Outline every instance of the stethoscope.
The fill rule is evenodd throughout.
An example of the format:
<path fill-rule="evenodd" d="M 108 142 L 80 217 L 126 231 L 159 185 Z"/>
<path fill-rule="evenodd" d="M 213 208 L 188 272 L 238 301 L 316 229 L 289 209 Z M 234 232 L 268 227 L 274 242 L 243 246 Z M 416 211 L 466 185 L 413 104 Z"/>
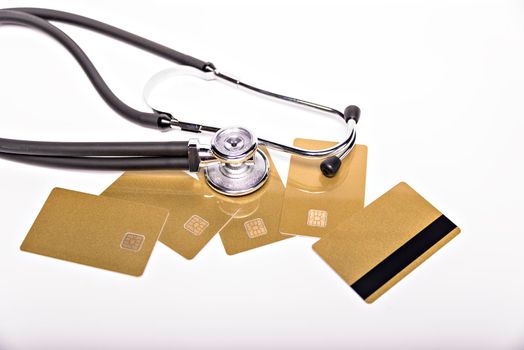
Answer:
<path fill-rule="evenodd" d="M 60 167 L 103 170 L 175 169 L 196 172 L 203 168 L 206 180 L 210 187 L 220 193 L 231 196 L 239 196 L 251 193 L 262 187 L 269 177 L 269 160 L 259 146 L 307 158 L 323 159 L 319 168 L 326 177 L 334 177 L 341 165 L 341 161 L 352 151 L 356 137 L 356 125 L 360 116 L 360 109 L 356 106 L 348 106 L 343 113 L 333 108 L 267 91 L 245 83 L 221 72 L 212 64 L 184 54 L 149 40 L 101 22 L 71 13 L 47 9 L 33 8 L 0 9 L 0 24 L 5 23 L 21 25 L 37 29 L 51 36 L 66 48 L 78 62 L 97 91 L 108 105 L 125 118 L 144 127 L 163 129 L 176 128 L 194 133 L 207 132 L 214 133 L 209 145 L 200 143 L 198 139 L 192 137 L 189 141 L 155 142 L 50 142 L 4 139 L 0 137 L 0 158 L 38 165 Z M 252 92 L 339 117 L 345 127 L 345 138 L 334 146 L 319 150 L 312 150 L 295 147 L 259 138 L 244 127 L 221 128 L 179 120 L 170 113 L 159 109 L 150 104 L 153 112 L 141 112 L 127 105 L 113 93 L 83 50 L 66 34 L 48 21 L 56 21 L 79 26 L 117 39 L 187 67 L 199 77 L 206 80 L 221 80 Z M 159 81 L 168 76 L 162 71 L 147 83 L 144 93 L 146 98 Z"/>

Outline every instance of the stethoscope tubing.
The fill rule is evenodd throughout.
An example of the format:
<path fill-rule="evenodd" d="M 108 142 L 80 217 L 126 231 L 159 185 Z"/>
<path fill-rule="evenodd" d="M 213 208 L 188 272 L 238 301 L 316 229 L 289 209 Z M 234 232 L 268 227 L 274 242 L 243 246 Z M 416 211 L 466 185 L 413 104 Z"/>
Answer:
<path fill-rule="evenodd" d="M 211 73 L 221 79 L 253 91 L 300 105 L 337 115 L 346 120 L 346 138 L 335 146 L 320 150 L 308 150 L 280 144 L 264 139 L 259 139 L 260 144 L 281 151 L 311 158 L 333 157 L 344 158 L 351 150 L 356 136 L 355 124 L 358 119 L 351 120 L 343 113 L 329 107 L 274 93 L 246 84 L 217 71 L 214 65 L 102 22 L 78 15 L 56 10 L 37 8 L 13 8 L 0 10 L 0 24 L 4 23 L 21 25 L 42 31 L 56 40 L 69 51 L 85 72 L 95 89 L 110 107 L 125 118 L 144 127 L 163 129 L 177 126 L 187 131 L 203 131 L 216 132 L 218 128 L 209 126 L 180 122 L 168 113 L 156 111 L 144 112 L 135 109 L 125 103 L 114 94 L 84 51 L 66 34 L 48 21 L 57 21 L 82 27 L 122 41 L 176 63 L 194 68 L 206 74 Z M 100 169 L 105 168 L 124 170 L 130 167 L 134 169 L 143 166 L 156 168 L 169 163 L 177 169 L 187 169 L 187 163 L 191 169 L 196 161 L 190 154 L 187 142 L 136 142 L 106 143 L 96 142 L 54 142 L 15 140 L 0 138 L 0 157 L 27 162 L 79 168 L 83 167 Z"/>
<path fill-rule="evenodd" d="M 0 138 L 0 158 L 34 164 L 60 167 L 116 170 L 129 169 L 189 169 L 187 142 L 53 142 L 18 140 Z M 125 118 L 142 126 L 161 129 L 170 127 L 166 117 L 155 113 L 141 112 L 127 105 L 114 94 L 84 51 L 66 34 L 47 20 L 53 20 L 80 26 L 104 34 L 178 63 L 202 69 L 210 64 L 120 29 L 95 20 L 74 14 L 55 10 L 32 8 L 16 8 L 14 9 L 0 10 L 0 23 L 21 25 L 42 31 L 56 40 L 70 52 L 82 68 L 99 94 L 110 107 Z"/>

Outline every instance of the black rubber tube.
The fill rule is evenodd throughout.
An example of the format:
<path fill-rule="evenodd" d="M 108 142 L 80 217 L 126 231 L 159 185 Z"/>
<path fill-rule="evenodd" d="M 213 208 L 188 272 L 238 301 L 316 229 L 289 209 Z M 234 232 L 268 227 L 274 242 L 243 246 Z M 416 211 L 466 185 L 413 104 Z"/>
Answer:
<path fill-rule="evenodd" d="M 153 128 L 168 127 L 168 123 L 165 122 L 167 117 L 159 114 L 142 112 L 130 107 L 118 98 L 107 85 L 91 61 L 81 48 L 68 36 L 58 28 L 47 21 L 36 16 L 27 13 L 7 10 L 0 10 L 0 23 L 7 23 L 27 26 L 41 31 L 51 36 L 66 48 L 70 52 L 80 65 L 97 91 L 100 95 L 110 107 L 125 118 L 140 125 Z"/>
<path fill-rule="evenodd" d="M 156 142 L 50 142 L 36 141 L 16 140 L 0 138 L 0 153 L 40 156 L 67 156 L 71 157 L 94 156 L 110 156 L 117 157 L 121 156 L 168 157 L 188 157 L 188 145 L 187 141 Z"/>
<path fill-rule="evenodd" d="M 174 157 L 134 157 L 112 158 L 95 158 L 83 157 L 79 158 L 71 157 L 55 157 L 37 156 L 17 155 L 0 153 L 0 157 L 11 161 L 15 161 L 33 165 L 75 169 L 102 170 L 113 170 L 117 171 L 126 170 L 149 170 L 162 169 L 185 170 L 189 170 L 189 162 L 188 158 Z"/>
<path fill-rule="evenodd" d="M 121 29 L 93 19 L 75 14 L 51 9 L 39 8 L 29 8 L 22 7 L 18 8 L 10 8 L 5 10 L 9 10 L 27 13 L 41 18 L 47 20 L 60 22 L 82 27 L 89 30 L 95 31 L 102 34 L 124 42 L 179 64 L 191 66 L 197 69 L 205 71 L 209 67 L 213 67 L 212 63 L 203 61 L 147 39 Z"/>
<path fill-rule="evenodd" d="M 0 158 L 43 166 L 101 170 L 189 169 L 190 162 L 187 142 L 112 142 L 108 143 L 84 142 L 52 142 L 17 140 L 0 138 Z M 178 63 L 192 66 L 198 69 L 205 70 L 213 65 L 176 51 L 146 39 L 104 23 L 81 16 L 61 11 L 33 8 L 17 8 L 19 9 L 0 10 L 0 23 L 21 25 L 40 30 L 55 39 L 70 52 L 80 65 L 99 94 L 110 107 L 127 119 L 143 126 L 157 128 L 169 127 L 169 116 L 138 111 L 124 103 L 111 91 L 91 61 L 81 48 L 69 36 L 46 20 L 53 20 L 80 26 L 112 37 Z M 199 160 L 197 154 L 192 161 L 198 165 Z"/>

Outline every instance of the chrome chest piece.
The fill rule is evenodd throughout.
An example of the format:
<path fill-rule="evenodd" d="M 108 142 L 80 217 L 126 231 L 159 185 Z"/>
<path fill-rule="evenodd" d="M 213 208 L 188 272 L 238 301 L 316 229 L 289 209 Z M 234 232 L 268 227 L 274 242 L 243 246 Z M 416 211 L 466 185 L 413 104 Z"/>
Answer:
<path fill-rule="evenodd" d="M 206 166 L 204 170 L 206 180 L 210 187 L 216 191 L 225 195 L 232 196 L 242 196 L 253 192 L 262 187 L 269 177 L 269 162 L 267 157 L 258 147 L 258 140 L 251 132 L 244 128 L 237 127 L 221 129 L 216 133 L 211 141 L 210 153 L 219 161 Z"/>

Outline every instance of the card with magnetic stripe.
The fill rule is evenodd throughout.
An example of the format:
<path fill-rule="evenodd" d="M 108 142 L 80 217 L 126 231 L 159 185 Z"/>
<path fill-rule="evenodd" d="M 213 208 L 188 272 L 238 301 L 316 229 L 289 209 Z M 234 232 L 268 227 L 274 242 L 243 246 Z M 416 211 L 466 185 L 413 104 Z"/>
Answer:
<path fill-rule="evenodd" d="M 335 230 L 314 244 L 313 248 L 366 302 L 371 303 L 458 234 L 460 230 L 449 218 L 445 216 L 405 183 L 400 183 L 364 209 L 339 224 Z"/>

